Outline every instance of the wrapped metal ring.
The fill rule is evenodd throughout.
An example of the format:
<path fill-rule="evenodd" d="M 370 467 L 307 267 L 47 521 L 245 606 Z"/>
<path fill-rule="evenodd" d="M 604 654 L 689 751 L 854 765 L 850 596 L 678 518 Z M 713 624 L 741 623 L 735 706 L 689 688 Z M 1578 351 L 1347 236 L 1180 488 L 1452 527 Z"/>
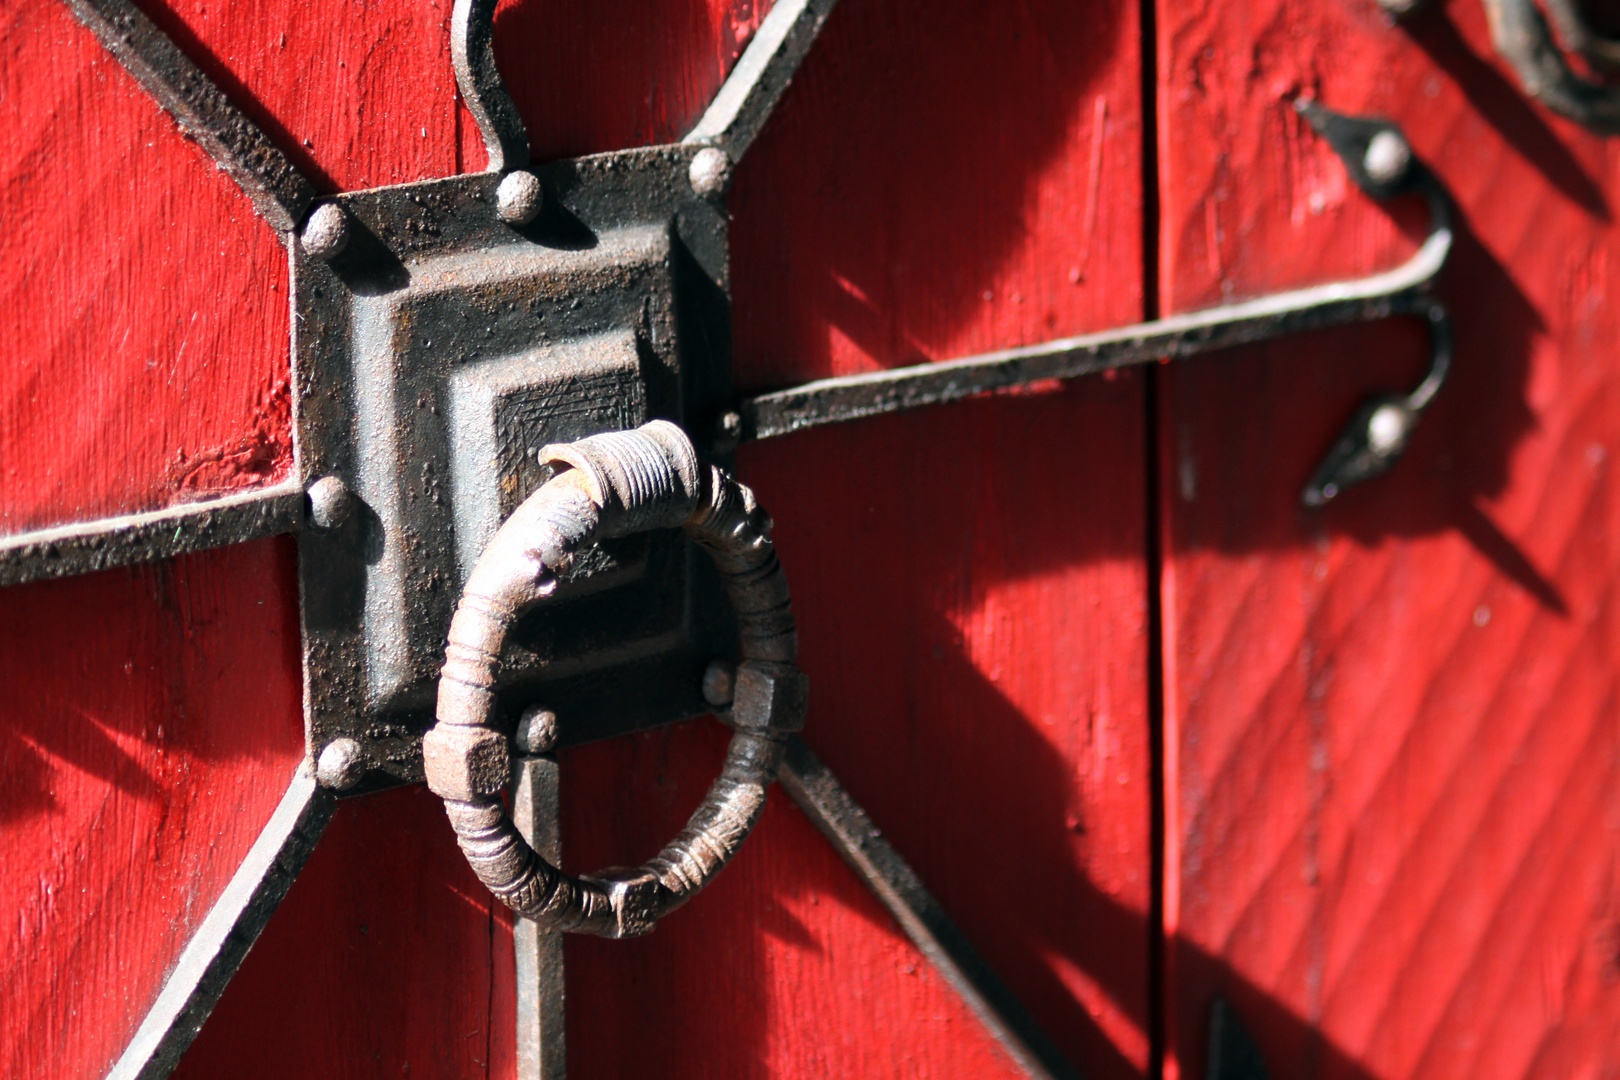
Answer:
<path fill-rule="evenodd" d="M 561 470 L 519 507 L 503 525 L 470 573 L 449 632 L 434 726 L 423 743 L 428 787 L 443 798 L 461 848 L 481 880 L 510 908 L 549 929 L 621 937 L 649 932 L 657 919 L 692 897 L 729 861 L 759 818 L 787 736 L 803 727 L 808 682 L 796 666 L 796 637 L 787 583 L 769 536 L 771 522 L 749 490 L 717 467 L 702 465 L 684 431 L 668 421 L 655 421 L 633 431 L 609 433 L 542 449 L 542 459 Z M 738 620 L 741 652 L 729 722 L 735 730 L 722 771 L 684 829 L 651 860 L 633 869 L 615 868 L 575 878 L 544 861 L 519 834 L 501 799 L 512 771 L 509 738 L 495 726 L 495 676 L 505 639 L 519 615 L 555 591 L 558 576 L 580 548 L 601 539 L 664 527 L 679 527 L 709 553 L 723 577 Z"/>

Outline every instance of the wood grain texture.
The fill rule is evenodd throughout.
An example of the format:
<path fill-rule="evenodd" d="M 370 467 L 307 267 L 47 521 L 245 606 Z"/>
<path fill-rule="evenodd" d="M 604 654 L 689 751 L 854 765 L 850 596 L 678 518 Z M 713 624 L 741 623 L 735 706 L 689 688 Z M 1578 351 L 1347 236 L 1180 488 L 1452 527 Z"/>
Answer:
<path fill-rule="evenodd" d="M 794 586 L 805 670 L 813 675 L 807 738 L 1072 1062 L 1093 1077 L 1141 1076 L 1148 1065 L 1149 747 L 1146 707 L 1146 584 L 1140 381 L 1121 375 L 1044 394 L 986 399 L 752 447 L 741 463 L 748 479 L 770 494 L 776 541 Z"/>
<path fill-rule="evenodd" d="M 1133 322 L 1141 319 L 1141 122 L 1136 10 L 1133 3 L 1092 4 L 1084 12 L 1062 3 L 921 5 L 889 0 L 836 9 L 777 113 L 738 170 L 731 197 L 737 379 L 743 387 L 767 388 L 811 378 L 959 356 Z"/>
<path fill-rule="evenodd" d="M 1274 1076 L 1370 1078 L 1603 1075 L 1616 1068 L 1617 767 L 1615 587 L 1620 571 L 1613 458 L 1620 445 L 1620 396 L 1609 291 L 1615 151 L 1525 101 L 1493 58 L 1478 5 L 1456 2 L 1392 30 L 1370 2 L 1197 6 L 1172 1 L 1160 5 L 1165 300 L 1171 309 L 1387 265 L 1408 250 L 1422 216 L 1386 215 L 1345 187 L 1335 162 L 1290 118 L 1286 97 L 1305 90 L 1339 111 L 1383 113 L 1398 121 L 1459 199 L 1467 225 L 1441 290 L 1458 318 L 1457 367 L 1400 467 L 1317 515 L 1297 509 L 1298 489 L 1363 394 L 1411 384 L 1423 367 L 1422 337 L 1410 326 L 1348 328 L 1161 371 L 1161 494 L 1165 527 L 1167 1076 L 1201 1076 L 1210 1000 L 1224 993 L 1256 1037 Z"/>
<path fill-rule="evenodd" d="M 502 0 L 496 11 L 495 52 L 502 77 L 528 128 L 532 158 L 537 161 L 678 141 L 695 124 L 770 7 L 771 0 L 637 0 L 609 5 L 543 0 Z M 470 115 L 461 110 L 463 169 L 474 172 L 484 167 L 485 153 Z"/>
<path fill-rule="evenodd" d="M 666 919 L 650 937 L 622 942 L 571 936 L 567 941 L 570 1080 L 641 1075 L 668 1077 L 994 1077 L 1012 1080 L 1021 1074 L 876 901 L 780 790 L 773 790 L 761 823 L 731 866 L 693 903 Z M 721 765 L 728 732 L 710 719 L 566 752 L 563 757 L 565 854 L 571 864 L 594 867 L 639 859 L 679 829 Z"/>
<path fill-rule="evenodd" d="M 813 700 L 806 736 L 1063 1048 L 1094 1077 L 1138 1076 L 1147 1064 L 1148 823 L 1142 402 L 1139 381 L 1122 379 L 971 403 L 746 448 L 738 466 L 778 521 L 775 536 L 792 584 Z M 1140 317 L 1140 137 L 1134 12 L 1127 4 L 1079 13 L 1068 7 L 865 3 L 838 7 L 777 114 L 740 168 L 731 194 L 738 382 L 752 387 L 945 356 L 1132 321 Z M 895 983 L 896 966 L 919 963 L 890 922 L 856 892 L 809 828 L 776 808 L 722 881 L 643 943 L 572 945 L 571 1069 L 620 1076 L 646 1045 L 686 1047 L 666 1076 L 1002 1076 L 1005 1066 L 983 1050 L 983 1035 L 924 969 Z M 647 845 L 596 849 L 602 814 L 620 839 L 637 835 L 613 785 L 593 796 L 564 781 L 566 858 L 636 859 Z"/>
<path fill-rule="evenodd" d="M 144 0 L 143 7 L 236 104 L 263 129 L 320 190 L 331 193 L 423 180 L 457 173 L 457 116 L 449 47 L 450 0 L 321 0 L 317 3 L 293 3 L 288 0 Z"/>
<path fill-rule="evenodd" d="M 274 482 L 290 469 L 286 268 L 280 246 L 238 189 L 198 148 L 180 137 L 171 121 L 60 3 L 8 4 L 0 15 L 0 212 L 8 223 L 0 266 L 0 300 L 7 310 L 9 332 L 0 336 L 0 532 L 16 532 L 69 521 L 164 506 L 215 492 Z"/>
<path fill-rule="evenodd" d="M 476 1080 L 513 1075 L 513 960 L 509 919 L 463 860 L 444 816 L 443 803 L 421 786 L 341 802 L 329 829 L 174 1076 L 177 1080 L 331 1078 L 431 1077 L 435 1080 Z"/>
<path fill-rule="evenodd" d="M 293 550 L 284 541 L 263 541 L 155 565 L 9 589 L 0 594 L 0 824 L 6 851 L 0 863 L 0 905 L 7 913 L 0 941 L 0 1067 L 6 1076 L 49 1078 L 100 1076 L 124 1048 L 175 960 L 274 810 L 304 753 L 297 675 L 298 628 Z"/>
<path fill-rule="evenodd" d="M 1142 393 L 1138 379 L 990 399 L 749 451 L 741 466 L 783 523 L 778 533 L 800 601 L 807 665 L 818 693 L 811 738 L 1064 1048 L 1097 1077 L 1138 1075 L 1147 1063 L 1148 826 Z M 1125 4 L 1080 14 L 1053 2 L 1007 11 L 989 4 L 942 13 L 920 3 L 846 5 L 736 181 L 736 263 L 740 378 L 752 385 L 1009 345 L 1140 318 L 1140 111 L 1134 10 Z M 680 1049 L 665 1075 L 1007 1076 L 1007 1061 L 811 828 L 777 796 L 758 835 L 714 889 L 644 942 L 574 942 L 570 1042 L 576 1072 L 622 1075 L 668 1044 Z M 260 1076 L 510 1076 L 512 989 L 507 924 L 468 875 L 435 799 L 420 790 L 349 801 L 182 1066 L 183 1077 Z M 289 132 L 329 188 L 419 175 L 444 163 L 443 66 L 394 7 L 333 5 L 328 23 L 291 1 L 262 0 L 237 22 L 204 3 L 156 12 L 214 73 L 247 91 L 246 106 Z M 554 62 L 508 70 L 539 158 L 675 137 L 702 106 L 765 8 L 749 4 L 652 9 L 629 20 L 631 48 L 613 53 L 622 30 L 580 4 L 503 7 L 502 22 Z M 564 764 L 565 853 L 571 867 L 639 859 L 683 816 L 718 763 L 717 733 L 701 724 L 574 751 Z M 320 53 L 376 40 L 363 73 L 335 77 Z M 220 648 L 207 655 L 224 666 L 264 665 L 262 655 Z M 463 122 L 461 168 L 483 163 Z M 381 64 L 395 73 L 409 101 L 375 79 Z M 352 122 L 368 108 L 411 122 Z M 851 535 L 872 554 L 851 573 Z M 307 90 L 284 71 L 314 71 Z M 285 27 L 292 61 L 276 63 Z"/>
<path fill-rule="evenodd" d="M 777 520 L 775 536 L 792 584 L 813 700 L 806 736 L 1055 1038 L 1094 1077 L 1139 1075 L 1147 1063 L 1148 817 L 1142 396 L 1139 381 L 1126 378 L 980 401 L 745 448 L 738 466 Z M 909 362 L 1132 321 L 1140 317 L 1140 141 L 1134 12 L 1124 5 L 1081 14 L 1061 5 L 934 7 L 909 3 L 861 3 L 838 7 L 779 111 L 738 171 L 731 198 L 739 382 L 748 387 Z M 571 1068 L 623 1075 L 638 1048 L 681 1046 L 666 1076 L 1001 1075 L 977 1028 L 925 978 L 894 985 L 894 964 L 917 962 L 886 917 L 826 910 L 842 873 L 796 816 L 791 830 L 770 818 L 718 884 L 643 943 L 571 945 Z M 565 760 L 565 858 L 573 866 L 637 858 L 661 836 L 632 830 L 641 802 L 612 785 L 571 786 Z M 595 847 L 602 817 L 637 845 Z"/>

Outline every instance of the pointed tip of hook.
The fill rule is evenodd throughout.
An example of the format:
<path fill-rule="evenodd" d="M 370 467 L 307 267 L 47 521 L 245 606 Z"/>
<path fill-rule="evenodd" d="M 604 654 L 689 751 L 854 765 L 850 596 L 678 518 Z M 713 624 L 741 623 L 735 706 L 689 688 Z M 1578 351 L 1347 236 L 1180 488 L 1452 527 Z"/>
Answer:
<path fill-rule="evenodd" d="M 1320 509 L 1350 487 L 1388 472 L 1406 451 L 1420 414 L 1403 395 L 1380 395 L 1365 402 L 1346 426 L 1301 493 L 1301 503 L 1308 509 Z"/>

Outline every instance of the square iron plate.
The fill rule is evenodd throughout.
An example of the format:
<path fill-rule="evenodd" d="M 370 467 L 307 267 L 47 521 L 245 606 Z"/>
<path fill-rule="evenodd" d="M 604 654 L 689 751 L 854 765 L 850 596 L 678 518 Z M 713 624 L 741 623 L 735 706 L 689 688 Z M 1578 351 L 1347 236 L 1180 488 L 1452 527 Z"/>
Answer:
<path fill-rule="evenodd" d="M 537 459 L 539 447 L 664 417 L 705 433 L 730 395 L 725 217 L 720 207 L 694 194 L 687 178 L 693 150 L 662 147 L 560 162 L 533 169 L 546 192 L 542 212 L 528 226 L 508 226 L 496 212 L 497 175 L 467 176 L 349 194 L 338 200 L 349 216 L 349 243 L 328 263 L 297 253 L 293 271 L 299 470 L 306 487 L 335 476 L 349 492 L 343 522 L 301 536 L 307 732 L 312 755 L 342 736 L 359 742 L 366 777 L 356 791 L 421 779 L 420 735 L 430 725 L 447 626 L 466 574 L 503 519 L 550 475 Z M 502 700 L 509 718 L 535 702 L 556 710 L 563 743 L 576 743 L 703 713 L 701 675 L 710 658 L 732 653 L 734 637 L 723 594 L 708 562 L 678 531 L 608 541 L 583 554 L 556 596 L 518 624 L 503 664 Z"/>

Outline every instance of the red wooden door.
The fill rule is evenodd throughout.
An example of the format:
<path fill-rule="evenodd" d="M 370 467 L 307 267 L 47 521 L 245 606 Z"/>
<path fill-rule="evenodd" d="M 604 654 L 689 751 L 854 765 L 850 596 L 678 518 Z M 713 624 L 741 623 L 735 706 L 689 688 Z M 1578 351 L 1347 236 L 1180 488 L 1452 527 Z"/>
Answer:
<path fill-rule="evenodd" d="M 1422 239 L 1423 208 L 1368 200 L 1290 106 L 1298 95 L 1398 122 L 1456 199 L 1465 222 L 1441 289 L 1458 322 L 1458 369 L 1397 469 L 1319 511 L 1298 510 L 1298 488 L 1364 393 L 1414 383 L 1425 361 L 1421 330 L 1401 321 L 1340 328 L 1163 367 L 1119 369 L 743 445 L 736 468 L 772 510 L 813 691 L 806 739 L 1066 1060 L 1090 1077 L 1202 1074 L 1214 1000 L 1228 1000 L 1274 1076 L 1601 1075 L 1613 1064 L 1614 748 L 1607 595 L 1615 576 L 1606 461 L 1620 437 L 1609 394 L 1607 145 L 1524 100 L 1492 53 L 1473 0 L 1392 27 L 1370 0 L 1260 6 L 844 1 L 831 15 L 734 179 L 728 200 L 737 393 L 1047 342 L 1396 266 Z M 304 762 L 297 551 L 284 536 L 4 589 L 0 900 L 16 914 L 0 937 L 0 1059 L 8 1076 L 102 1076 L 117 1061 Z M 82 23 L 88 0 L 20 0 L 4 7 L 5 281 L 14 330 L 0 337 L 0 526 L 38 577 L 40 530 L 295 484 L 287 274 L 274 228 Z M 785 793 L 774 789 L 760 826 L 720 880 L 646 939 L 567 941 L 567 1045 L 570 1076 L 1020 1076 L 1018 1061 Z M 517 1076 L 512 919 L 467 869 L 437 799 L 418 785 L 346 799 L 174 1074 L 178 1076 Z M 324 195 L 481 170 L 485 154 L 450 67 L 451 3 L 141 2 L 141 8 Z M 772 9 L 751 0 L 618 5 L 512 0 L 497 9 L 495 51 L 538 161 L 672 142 L 692 128 Z M 725 732 L 704 718 L 561 752 L 564 861 L 582 867 L 639 859 L 679 827 L 720 763 Z"/>

